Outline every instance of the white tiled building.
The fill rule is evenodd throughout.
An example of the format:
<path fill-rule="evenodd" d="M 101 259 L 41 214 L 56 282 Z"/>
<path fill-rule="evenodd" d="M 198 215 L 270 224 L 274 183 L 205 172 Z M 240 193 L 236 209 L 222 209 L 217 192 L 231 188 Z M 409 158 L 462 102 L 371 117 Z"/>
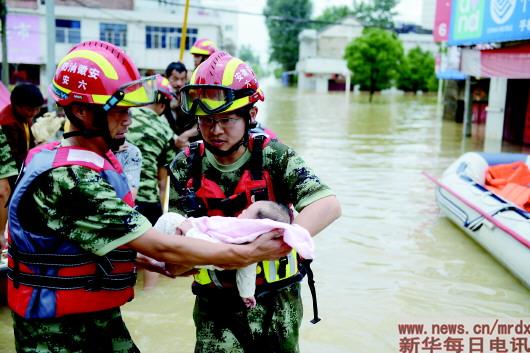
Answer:
<path fill-rule="evenodd" d="M 315 30 L 303 30 L 299 36 L 300 43 L 299 52 L 299 60 L 296 66 L 296 70 L 298 74 L 298 88 L 304 90 L 315 90 L 318 92 L 327 92 L 329 87 L 329 81 L 339 75 L 345 78 L 346 82 L 346 87 L 349 87 L 351 73 L 347 67 L 346 62 L 343 58 L 345 48 L 351 40 L 360 36 L 363 28 L 357 20 L 351 16 L 342 21 L 340 25 L 332 25 L 319 32 Z"/>
<path fill-rule="evenodd" d="M 126 51 L 142 71 L 150 69 L 162 72 L 171 61 L 178 61 L 184 9 L 183 1 L 123 0 L 85 0 L 81 1 L 69 0 L 55 0 L 55 42 L 56 64 L 74 44 L 87 40 L 100 39 L 114 43 Z M 46 47 L 48 30 L 46 26 L 46 6 L 39 0 L 8 0 L 8 54 L 10 64 L 38 66 L 40 73 L 40 82 L 45 82 L 46 62 Z M 201 6 L 201 1 L 194 0 L 189 10 L 187 30 L 186 51 L 183 60 L 187 67 L 192 68 L 194 64 L 188 50 L 196 39 L 204 37 L 211 39 L 222 49 L 237 50 L 237 20 L 210 7 Z M 23 48 L 32 47 L 30 53 Z M 26 32 L 22 36 L 21 27 Z M 25 55 L 17 55 L 23 51 Z"/>

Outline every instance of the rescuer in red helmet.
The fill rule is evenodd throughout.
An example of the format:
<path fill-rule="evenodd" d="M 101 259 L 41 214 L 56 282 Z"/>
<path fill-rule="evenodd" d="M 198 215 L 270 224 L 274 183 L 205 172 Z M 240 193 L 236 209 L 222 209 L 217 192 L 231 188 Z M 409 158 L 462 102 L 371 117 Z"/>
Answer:
<path fill-rule="evenodd" d="M 238 267 L 260 260 L 284 256 L 290 249 L 282 242 L 274 238 L 278 233 L 269 233 L 263 236 L 264 240 L 245 245 L 234 246 L 210 243 L 182 237 L 169 237 L 154 230 L 148 220 L 133 208 L 134 204 L 126 178 L 110 147 L 122 140 L 131 121 L 128 112 L 130 107 L 152 104 L 161 93 L 157 87 L 158 76 L 141 78 L 135 65 L 123 51 L 112 44 L 100 41 L 88 41 L 77 45 L 60 61 L 50 89 L 57 104 L 63 107 L 72 127 L 62 141 L 41 145 L 29 151 L 22 173 L 15 187 L 9 209 L 9 245 L 8 304 L 13 314 L 15 341 L 17 352 L 35 352 L 43 350 L 57 352 L 138 352 L 121 317 L 120 307 L 132 299 L 136 275 L 135 266 L 136 250 L 160 261 L 178 264 L 217 264 L 221 266 Z"/>
<path fill-rule="evenodd" d="M 170 166 L 174 190 L 169 207 L 189 216 L 236 216 L 254 201 L 271 200 L 286 206 L 293 206 L 298 213 L 293 222 L 305 228 L 314 236 L 337 218 L 341 212 L 339 203 L 333 193 L 292 149 L 265 134 L 256 134 L 251 131 L 258 113 L 255 103 L 264 100 L 264 94 L 253 71 L 246 63 L 224 52 L 215 52 L 193 72 L 190 83 L 181 89 L 181 102 L 183 111 L 196 116 L 203 141 L 192 143 L 189 148 L 179 154 Z M 302 305 L 300 295 L 300 282 L 308 268 L 294 250 L 278 261 L 263 261 L 257 265 L 256 296 L 257 304 L 254 309 L 247 309 L 240 300 L 235 281 L 235 271 L 218 271 L 201 269 L 195 276 L 192 290 L 196 297 L 193 317 L 196 327 L 196 352 L 298 352 L 298 336 L 302 315 Z M 315 309 L 314 323 L 319 320 Z"/>

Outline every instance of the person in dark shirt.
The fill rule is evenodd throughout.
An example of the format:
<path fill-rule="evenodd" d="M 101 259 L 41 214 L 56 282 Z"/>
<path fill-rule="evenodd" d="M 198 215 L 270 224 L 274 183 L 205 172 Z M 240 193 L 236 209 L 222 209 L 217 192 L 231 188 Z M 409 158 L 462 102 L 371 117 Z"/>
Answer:
<path fill-rule="evenodd" d="M 184 64 L 180 62 L 171 62 L 166 69 L 165 74 L 177 98 L 172 100 L 164 112 L 164 115 L 168 121 L 175 135 L 174 137 L 175 145 L 178 149 L 183 149 L 191 142 L 201 139 L 197 129 L 196 120 L 194 116 L 184 113 L 180 107 L 180 90 L 187 82 L 187 74 L 188 72 Z"/>
<path fill-rule="evenodd" d="M 26 156 L 29 149 L 35 146 L 35 142 L 30 128 L 34 119 L 39 113 L 44 102 L 43 96 L 38 87 L 32 84 L 23 83 L 16 86 L 13 90 L 10 97 L 10 103 L 4 109 L 0 111 L 0 131 L 2 136 L 0 138 L 0 165 L 2 166 L 0 174 L 0 247 L 4 242 L 3 236 L 5 228 L 7 216 L 7 202 L 9 198 L 20 168 Z"/>

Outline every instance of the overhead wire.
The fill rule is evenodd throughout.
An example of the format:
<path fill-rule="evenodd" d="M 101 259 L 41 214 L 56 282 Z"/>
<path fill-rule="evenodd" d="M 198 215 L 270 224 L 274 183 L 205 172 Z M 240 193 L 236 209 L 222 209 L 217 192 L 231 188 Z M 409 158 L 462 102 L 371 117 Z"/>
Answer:
<path fill-rule="evenodd" d="M 333 25 L 356 28 L 361 28 L 364 27 L 360 24 L 345 23 L 334 21 L 327 21 L 287 16 L 269 15 L 265 13 L 259 13 L 245 10 L 222 8 L 190 4 L 190 8 L 201 10 L 235 14 L 240 15 L 263 17 L 268 20 L 286 22 L 289 30 L 297 24 L 302 23 L 308 24 Z M 82 0 L 72 0 L 82 7 L 97 11 L 121 22 L 130 22 L 130 20 L 119 16 L 107 10 L 87 4 Z M 144 0 L 150 2 L 155 2 L 161 5 L 167 5 L 181 7 L 185 7 L 185 4 L 180 2 L 169 0 Z M 134 43 L 136 44 L 145 43 L 145 41 L 139 40 L 132 40 L 129 37 L 127 43 Z M 45 34 L 44 32 L 36 31 L 29 31 L 29 33 L 34 33 Z"/>
<path fill-rule="evenodd" d="M 353 27 L 357 28 L 364 27 L 360 24 L 351 24 L 334 21 L 328 21 L 287 16 L 267 15 L 269 14 L 238 10 L 221 8 L 205 6 L 201 5 L 192 5 L 190 4 L 189 8 L 193 8 L 201 10 L 210 10 L 220 12 L 237 14 L 244 15 L 263 17 L 273 20 L 278 21 L 290 22 L 299 23 L 316 24 L 333 25 L 338 25 L 348 27 Z M 176 6 L 180 7 L 184 7 L 184 4 L 179 2 L 168 0 L 145 0 L 147 1 Z"/>

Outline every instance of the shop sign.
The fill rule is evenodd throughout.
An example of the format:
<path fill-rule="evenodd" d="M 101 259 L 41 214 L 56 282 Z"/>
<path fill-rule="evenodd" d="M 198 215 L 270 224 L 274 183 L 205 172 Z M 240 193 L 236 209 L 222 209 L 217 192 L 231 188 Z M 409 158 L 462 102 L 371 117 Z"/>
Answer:
<path fill-rule="evenodd" d="M 530 38 L 530 0 L 453 0 L 451 15 L 451 21 L 448 44 L 453 45 L 471 45 L 481 43 L 500 42 L 522 40 Z"/>

